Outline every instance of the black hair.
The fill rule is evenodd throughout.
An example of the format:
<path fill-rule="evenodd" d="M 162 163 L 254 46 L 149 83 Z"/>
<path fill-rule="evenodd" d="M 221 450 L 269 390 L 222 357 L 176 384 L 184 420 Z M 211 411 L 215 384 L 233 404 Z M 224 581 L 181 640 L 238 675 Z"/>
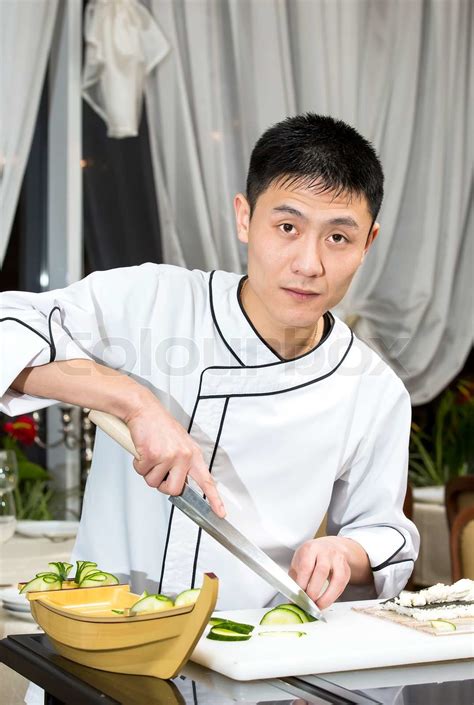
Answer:
<path fill-rule="evenodd" d="M 349 196 L 365 196 L 374 222 L 382 203 L 384 178 L 381 164 L 372 145 L 353 128 L 342 121 L 308 112 L 294 117 L 289 117 L 267 129 L 258 140 L 252 152 L 247 179 L 247 197 L 252 215 L 258 198 L 271 184 L 278 183 L 287 186 L 300 186 L 314 190 L 318 193 L 333 192 L 335 197 L 345 194 Z"/>

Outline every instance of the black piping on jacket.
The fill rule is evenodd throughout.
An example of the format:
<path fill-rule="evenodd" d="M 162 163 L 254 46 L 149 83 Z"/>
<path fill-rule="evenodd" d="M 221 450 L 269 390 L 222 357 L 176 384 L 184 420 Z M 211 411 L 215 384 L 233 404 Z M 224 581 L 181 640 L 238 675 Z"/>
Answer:
<path fill-rule="evenodd" d="M 49 345 L 50 349 L 50 358 L 49 363 L 54 362 L 56 358 L 56 348 L 52 331 L 52 316 L 55 311 L 60 311 L 60 307 L 56 306 L 51 309 L 51 310 L 48 316 L 48 323 L 49 339 L 42 333 L 36 330 L 31 326 L 25 322 L 20 319 L 13 317 L 5 317 L 0 319 L 0 323 L 6 321 L 13 321 L 18 323 L 37 335 L 45 341 Z"/>
<path fill-rule="evenodd" d="M 211 366 L 202 370 L 197 394 L 187 433 L 191 433 L 192 427 L 199 402 L 204 399 L 219 398 L 225 398 L 225 402 L 214 447 L 209 469 L 211 471 L 219 443 L 230 398 L 239 397 L 268 396 L 285 393 L 299 389 L 323 380 L 335 373 L 345 360 L 352 346 L 354 338 L 353 331 L 347 348 L 342 357 L 331 371 L 322 376 L 287 389 L 270 392 L 242 393 L 215 395 L 201 395 L 204 373 L 212 369 L 266 368 L 272 366 L 281 365 L 288 361 L 283 359 L 261 365 L 244 365 L 225 338 L 219 326 L 215 313 L 213 299 L 212 283 L 215 272 L 212 271 L 209 280 L 209 296 L 211 315 L 216 329 L 225 346 L 238 362 L 240 367 L 226 366 Z M 168 551 L 175 506 L 173 505 L 171 509 L 168 525 L 158 590 L 162 591 Z M 197 538 L 192 573 L 192 587 L 194 587 L 202 531 L 199 527 Z M 334 317 L 329 312 L 330 320 L 330 325 L 317 346 L 304 355 L 312 353 L 328 338 L 334 326 Z M 245 278 L 243 278 L 239 286 L 240 288 Z"/>

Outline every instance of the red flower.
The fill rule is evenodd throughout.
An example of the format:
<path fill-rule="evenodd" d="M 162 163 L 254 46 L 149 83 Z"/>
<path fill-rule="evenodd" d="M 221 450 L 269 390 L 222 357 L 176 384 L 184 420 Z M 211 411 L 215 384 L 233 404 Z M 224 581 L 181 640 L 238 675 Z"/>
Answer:
<path fill-rule="evenodd" d="M 25 445 L 32 445 L 34 442 L 36 434 L 36 425 L 34 419 L 30 416 L 24 415 L 19 417 L 14 421 L 5 423 L 3 428 L 6 433 L 19 442 Z"/>

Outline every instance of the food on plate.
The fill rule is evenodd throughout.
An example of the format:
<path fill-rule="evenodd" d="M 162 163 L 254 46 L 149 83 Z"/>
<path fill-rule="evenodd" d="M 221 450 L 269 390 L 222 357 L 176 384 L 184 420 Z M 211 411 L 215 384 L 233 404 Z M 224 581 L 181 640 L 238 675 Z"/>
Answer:
<path fill-rule="evenodd" d="M 76 561 L 76 573 L 74 577 L 74 582 L 79 585 L 84 578 L 90 573 L 95 572 L 99 570 L 97 563 L 89 561 Z"/>
<path fill-rule="evenodd" d="M 165 595 L 157 594 L 146 594 L 131 606 L 130 611 L 131 614 L 140 614 L 144 612 L 154 612 L 172 609 L 175 605 L 172 599 Z"/>
<path fill-rule="evenodd" d="M 61 580 L 62 581 L 66 580 L 73 566 L 72 564 L 65 562 L 51 562 L 47 565 L 52 567 L 50 573 L 55 573 L 60 576 Z M 37 574 L 40 575 L 42 574 Z"/>
<path fill-rule="evenodd" d="M 264 637 L 278 637 L 276 638 L 285 637 L 289 637 L 298 638 L 307 635 L 307 632 L 293 631 L 287 630 L 289 631 L 276 631 L 260 632 L 257 636 Z"/>
<path fill-rule="evenodd" d="M 115 585 L 119 584 L 118 578 L 114 575 L 110 573 L 101 571 L 97 571 L 92 573 L 88 573 L 81 581 L 79 584 L 80 588 Z"/>
<path fill-rule="evenodd" d="M 62 585 L 62 582 L 60 578 L 57 574 L 47 573 L 46 574 L 38 575 L 27 583 L 21 588 L 20 593 L 26 593 L 32 591 L 43 591 L 61 589 Z"/>
<path fill-rule="evenodd" d="M 113 574 L 100 570 L 95 562 L 87 561 L 76 561 L 76 572 L 73 580 L 68 577 L 73 565 L 69 563 L 60 561 L 47 563 L 51 570 L 37 573 L 35 577 L 21 586 L 20 593 L 25 593 L 35 591 L 43 591 L 82 587 L 92 587 L 119 584 L 118 578 Z"/>
<path fill-rule="evenodd" d="M 200 588 L 192 588 L 184 591 L 178 594 L 174 602 L 174 607 L 179 607 L 188 606 L 194 604 L 197 600 L 199 596 L 200 592 Z"/>
<path fill-rule="evenodd" d="M 317 621 L 317 620 L 302 609 L 296 605 L 290 603 L 288 604 L 281 604 L 264 614 L 260 622 L 260 625 L 274 625 L 299 624 Z"/>
<path fill-rule="evenodd" d="M 415 592 L 402 591 L 400 595 L 383 603 L 380 608 L 411 617 L 421 622 L 432 622 L 442 620 L 449 624 L 449 620 L 462 617 L 474 617 L 474 581 L 469 579 L 462 579 L 451 585 L 437 584 L 431 587 Z"/>
<path fill-rule="evenodd" d="M 136 614 L 150 611 L 154 612 L 168 609 L 195 605 L 200 593 L 200 588 L 194 588 L 183 591 L 179 594 L 174 601 L 170 596 L 159 594 L 150 594 L 146 591 L 142 594 L 140 599 L 130 608 L 131 614 Z"/>

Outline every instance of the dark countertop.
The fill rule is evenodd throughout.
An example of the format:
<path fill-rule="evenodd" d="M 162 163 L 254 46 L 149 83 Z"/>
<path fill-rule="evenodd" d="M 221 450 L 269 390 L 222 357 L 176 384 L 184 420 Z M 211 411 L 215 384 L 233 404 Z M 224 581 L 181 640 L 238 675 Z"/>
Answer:
<path fill-rule="evenodd" d="M 386 705 L 472 705 L 474 701 L 474 667 L 472 662 L 457 662 L 455 666 L 447 664 L 432 664 L 436 669 L 391 669 L 380 669 L 374 683 L 378 687 L 359 689 L 336 673 L 319 677 L 315 676 L 246 682 L 234 681 L 190 662 L 176 679 L 166 681 L 150 677 L 125 675 L 101 671 L 76 664 L 58 655 L 45 635 L 36 633 L 10 636 L 0 641 L 0 661 L 45 690 L 45 705 L 178 705 L 226 705 L 232 703 L 241 703 L 247 705 L 297 705 L 333 703 L 337 705 L 372 705 L 377 702 Z M 416 671 L 417 676 L 409 675 Z"/>

